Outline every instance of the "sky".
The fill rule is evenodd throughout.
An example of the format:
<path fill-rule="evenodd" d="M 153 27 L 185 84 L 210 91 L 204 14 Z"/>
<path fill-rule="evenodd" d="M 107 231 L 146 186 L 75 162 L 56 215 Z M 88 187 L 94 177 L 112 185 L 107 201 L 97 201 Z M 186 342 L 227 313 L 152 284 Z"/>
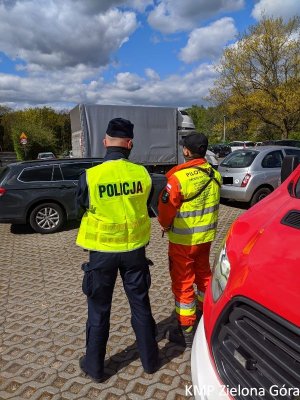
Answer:
<path fill-rule="evenodd" d="M 281 17 L 285 20 L 300 14 L 300 0 L 122 0 L 0 0 L 0 104 L 15 109 L 49 106 L 55 109 L 70 109 L 79 103 L 164 106 L 185 108 L 195 104 L 207 106 L 206 98 L 217 76 L 215 67 L 226 46 L 232 45 L 250 26 L 255 24 L 264 16 Z"/>

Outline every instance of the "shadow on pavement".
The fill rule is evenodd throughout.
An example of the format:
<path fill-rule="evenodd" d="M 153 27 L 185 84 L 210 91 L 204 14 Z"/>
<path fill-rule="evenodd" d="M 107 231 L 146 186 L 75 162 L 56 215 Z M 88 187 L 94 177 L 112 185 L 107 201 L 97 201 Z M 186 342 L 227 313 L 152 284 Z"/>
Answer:
<path fill-rule="evenodd" d="M 127 347 L 120 352 L 112 356 L 107 360 L 105 362 L 105 380 L 109 379 L 110 377 L 114 375 L 120 370 L 124 368 L 139 358 L 139 353 L 137 347 L 136 340 L 133 344 Z M 166 364 L 169 363 L 172 359 L 177 357 L 185 351 L 186 349 L 173 343 L 168 342 L 163 348 L 159 350 L 160 369 Z M 174 327 L 176 323 L 176 318 L 173 312 L 169 317 L 157 323 L 157 330 L 158 332 L 156 338 L 158 342 L 164 339 L 165 336 L 168 329 Z"/>
<path fill-rule="evenodd" d="M 21 234 L 39 234 L 33 230 L 29 224 L 12 224 L 10 230 L 11 233 L 16 235 Z M 59 232 L 69 231 L 74 229 L 78 229 L 81 221 L 73 220 L 72 221 L 68 221 L 64 226 Z"/>
<path fill-rule="evenodd" d="M 14 234 L 32 234 L 36 233 L 31 227 L 30 225 L 20 224 L 12 224 L 10 230 L 11 233 Z"/>
<path fill-rule="evenodd" d="M 221 199 L 221 204 L 225 205 L 232 208 L 238 208 L 246 210 L 250 208 L 250 205 L 248 203 L 244 202 L 239 202 L 234 200 L 230 200 L 222 198 Z"/>

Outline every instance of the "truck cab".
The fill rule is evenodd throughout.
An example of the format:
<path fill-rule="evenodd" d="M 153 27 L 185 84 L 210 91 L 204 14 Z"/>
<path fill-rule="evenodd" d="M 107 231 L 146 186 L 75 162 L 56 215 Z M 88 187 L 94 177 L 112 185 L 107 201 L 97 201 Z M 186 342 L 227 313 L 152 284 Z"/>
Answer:
<path fill-rule="evenodd" d="M 294 156 L 290 158 L 290 164 L 283 162 L 282 183 L 274 192 L 245 212 L 233 223 L 215 259 L 212 276 L 205 296 L 204 311 L 195 335 L 191 357 L 194 398 L 203 400 L 232 399 L 300 399 L 300 275 L 299 271 L 300 259 L 300 166 Z M 285 168 L 295 169 L 288 177 Z"/>

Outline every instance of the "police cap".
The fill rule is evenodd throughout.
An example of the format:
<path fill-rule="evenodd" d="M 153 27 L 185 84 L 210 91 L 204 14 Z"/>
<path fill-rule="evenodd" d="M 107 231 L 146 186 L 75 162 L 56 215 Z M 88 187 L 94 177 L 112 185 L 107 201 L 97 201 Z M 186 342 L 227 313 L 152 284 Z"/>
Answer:
<path fill-rule="evenodd" d="M 133 132 L 134 124 L 131 123 L 131 121 L 121 118 L 113 118 L 108 124 L 107 130 L 106 132 L 108 136 L 119 138 L 128 138 L 132 139 L 134 135 Z"/>
<path fill-rule="evenodd" d="M 206 136 L 202 133 L 194 132 L 188 134 L 180 140 L 179 144 L 185 147 L 191 151 L 193 153 L 198 154 L 205 153 L 207 149 L 208 145 L 208 140 Z"/>

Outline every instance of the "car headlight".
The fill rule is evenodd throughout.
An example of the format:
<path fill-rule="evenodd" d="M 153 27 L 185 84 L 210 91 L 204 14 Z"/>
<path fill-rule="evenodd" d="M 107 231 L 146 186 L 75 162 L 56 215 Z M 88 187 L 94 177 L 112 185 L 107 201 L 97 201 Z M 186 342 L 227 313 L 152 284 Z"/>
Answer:
<path fill-rule="evenodd" d="M 218 300 L 224 291 L 229 277 L 230 271 L 230 263 L 227 254 L 226 249 L 226 245 L 224 244 L 219 253 L 215 258 L 215 262 L 213 267 L 212 282 L 212 290 L 213 300 L 216 301 Z"/>

